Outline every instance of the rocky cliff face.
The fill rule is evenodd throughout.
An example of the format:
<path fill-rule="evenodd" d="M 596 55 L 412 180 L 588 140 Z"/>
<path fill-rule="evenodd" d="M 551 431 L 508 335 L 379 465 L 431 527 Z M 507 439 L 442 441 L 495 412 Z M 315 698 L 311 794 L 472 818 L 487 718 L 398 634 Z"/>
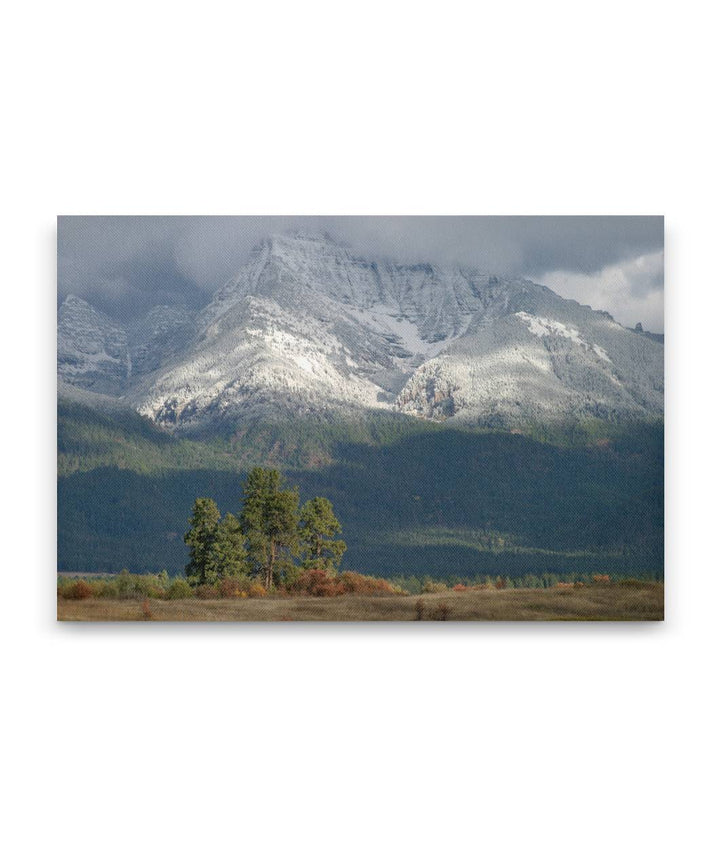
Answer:
<path fill-rule="evenodd" d="M 523 280 L 509 280 L 457 267 L 400 264 L 361 258 L 324 236 L 291 235 L 266 239 L 236 276 L 219 289 L 207 307 L 194 316 L 160 307 L 134 330 L 125 333 L 82 301 L 60 309 L 58 370 L 66 383 L 123 395 L 140 412 L 167 427 L 180 430 L 250 419 L 308 415 L 343 418 L 368 410 L 394 411 L 429 419 L 507 426 L 588 417 L 615 419 L 659 416 L 663 409 L 663 345 L 622 327 L 608 315 L 563 299 L 545 287 Z"/>

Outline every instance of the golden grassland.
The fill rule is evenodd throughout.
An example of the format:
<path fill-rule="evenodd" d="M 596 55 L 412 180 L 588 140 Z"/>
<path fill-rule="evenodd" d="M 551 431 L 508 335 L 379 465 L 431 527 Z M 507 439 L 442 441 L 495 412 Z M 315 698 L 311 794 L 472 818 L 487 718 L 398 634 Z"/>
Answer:
<path fill-rule="evenodd" d="M 253 622 L 282 621 L 411 621 L 415 620 L 481 621 L 661 621 L 664 617 L 664 587 L 662 583 L 648 582 L 631 586 L 617 584 L 545 589 L 522 589 L 449 591 L 435 594 L 380 596 L 349 595 L 327 598 L 296 596 L 209 600 L 113 600 L 97 598 L 70 601 L 58 597 L 57 618 L 62 621 L 198 621 Z"/>

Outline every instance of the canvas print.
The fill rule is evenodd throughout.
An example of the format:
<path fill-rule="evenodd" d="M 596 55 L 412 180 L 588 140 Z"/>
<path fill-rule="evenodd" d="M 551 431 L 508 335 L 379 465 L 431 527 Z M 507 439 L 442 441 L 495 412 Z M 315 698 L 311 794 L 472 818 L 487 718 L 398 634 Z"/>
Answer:
<path fill-rule="evenodd" d="M 57 616 L 66 621 L 406 621 L 659 620 L 663 619 L 664 247 L 662 217 L 112 217 L 58 217 L 57 373 L 58 513 Z"/>

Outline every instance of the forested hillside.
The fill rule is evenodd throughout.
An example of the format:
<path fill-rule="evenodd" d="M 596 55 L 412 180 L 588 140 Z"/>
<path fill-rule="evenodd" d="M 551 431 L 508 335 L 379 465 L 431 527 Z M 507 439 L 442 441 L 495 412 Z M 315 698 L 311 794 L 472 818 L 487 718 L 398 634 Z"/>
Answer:
<path fill-rule="evenodd" d="M 343 566 L 362 572 L 387 576 L 406 574 L 449 576 L 460 574 L 596 571 L 661 574 L 663 545 L 663 432 L 661 423 L 618 429 L 589 424 L 549 436 L 452 429 L 415 419 L 370 418 L 342 425 L 306 422 L 247 425 L 241 433 L 205 441 L 173 438 L 133 412 L 101 413 L 76 403 L 60 402 L 58 412 L 59 570 L 82 572 L 130 570 L 180 572 L 188 558 L 182 538 L 189 510 L 197 496 L 214 496 L 222 513 L 238 510 L 242 479 L 253 464 L 280 466 L 290 484 L 297 485 L 303 494 L 328 496 L 342 522 L 348 547 Z"/>

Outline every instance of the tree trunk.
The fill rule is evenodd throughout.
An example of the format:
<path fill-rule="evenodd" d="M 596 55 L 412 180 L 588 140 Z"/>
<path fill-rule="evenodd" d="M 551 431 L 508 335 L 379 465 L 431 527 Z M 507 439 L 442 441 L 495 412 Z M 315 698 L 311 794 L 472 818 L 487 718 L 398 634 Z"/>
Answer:
<path fill-rule="evenodd" d="M 266 573 L 266 589 L 269 593 L 272 583 L 273 577 L 273 572 L 275 560 L 275 544 L 271 542 L 270 551 L 270 559 Z"/>

